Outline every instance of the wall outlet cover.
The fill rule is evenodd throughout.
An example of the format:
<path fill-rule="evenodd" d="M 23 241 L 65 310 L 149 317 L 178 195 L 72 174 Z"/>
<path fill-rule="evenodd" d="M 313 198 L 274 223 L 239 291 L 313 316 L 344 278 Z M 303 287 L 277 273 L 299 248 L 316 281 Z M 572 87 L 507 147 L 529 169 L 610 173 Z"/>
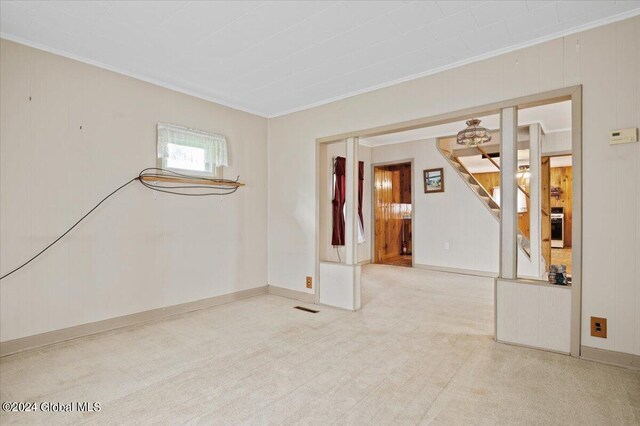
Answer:
<path fill-rule="evenodd" d="M 591 336 L 596 337 L 603 338 L 607 338 L 607 319 L 600 317 L 591 317 Z"/>
<path fill-rule="evenodd" d="M 311 289 L 312 287 L 312 277 L 308 276 L 306 278 L 306 287 L 307 289 Z"/>

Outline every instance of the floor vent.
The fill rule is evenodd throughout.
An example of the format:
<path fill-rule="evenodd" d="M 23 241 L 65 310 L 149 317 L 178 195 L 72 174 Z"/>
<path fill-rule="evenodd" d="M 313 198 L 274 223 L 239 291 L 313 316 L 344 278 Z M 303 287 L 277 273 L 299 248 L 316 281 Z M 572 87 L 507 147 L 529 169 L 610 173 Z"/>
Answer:
<path fill-rule="evenodd" d="M 316 310 L 315 310 L 301 306 L 295 306 L 294 308 L 299 310 L 311 313 L 317 313 L 320 311 Z"/>

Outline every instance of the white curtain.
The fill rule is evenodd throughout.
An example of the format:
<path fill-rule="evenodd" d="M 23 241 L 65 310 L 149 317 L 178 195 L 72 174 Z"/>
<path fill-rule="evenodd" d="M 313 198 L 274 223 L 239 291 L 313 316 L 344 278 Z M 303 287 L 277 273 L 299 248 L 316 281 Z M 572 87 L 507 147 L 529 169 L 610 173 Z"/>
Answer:
<path fill-rule="evenodd" d="M 203 149 L 205 153 L 205 161 L 208 172 L 213 172 L 215 167 L 228 166 L 228 161 L 227 142 L 225 136 L 168 124 L 161 123 L 157 125 L 157 152 L 158 158 L 166 158 L 168 155 L 168 144 L 172 144 Z"/>

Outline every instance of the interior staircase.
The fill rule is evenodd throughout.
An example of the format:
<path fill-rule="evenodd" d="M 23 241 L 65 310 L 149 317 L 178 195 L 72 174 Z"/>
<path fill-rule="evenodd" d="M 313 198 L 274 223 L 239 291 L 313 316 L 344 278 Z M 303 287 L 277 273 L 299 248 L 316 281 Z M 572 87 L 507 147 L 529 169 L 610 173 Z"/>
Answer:
<path fill-rule="evenodd" d="M 448 161 L 471 190 L 481 201 L 484 205 L 499 222 L 500 219 L 500 207 L 492 197 L 458 159 L 455 155 L 443 148 L 438 143 L 438 150 Z M 518 229 L 518 243 L 520 248 L 529 259 L 531 254 L 530 245 L 530 241 Z"/>

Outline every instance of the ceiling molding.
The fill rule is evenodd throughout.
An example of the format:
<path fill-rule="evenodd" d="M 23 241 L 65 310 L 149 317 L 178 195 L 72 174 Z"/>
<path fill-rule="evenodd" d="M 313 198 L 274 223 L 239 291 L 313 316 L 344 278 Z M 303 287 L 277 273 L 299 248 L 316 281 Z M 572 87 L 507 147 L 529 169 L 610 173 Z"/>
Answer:
<path fill-rule="evenodd" d="M 0 32 L 0 38 L 21 44 L 50 53 L 70 59 L 89 65 L 103 69 L 148 83 L 157 86 L 200 99 L 226 107 L 262 117 L 263 118 L 269 118 L 268 114 L 258 111 L 253 110 L 225 101 L 203 95 L 188 89 L 183 88 L 144 76 L 117 68 L 103 63 L 82 57 L 66 51 L 50 47 L 40 43 L 28 40 L 2 32 Z"/>
<path fill-rule="evenodd" d="M 104 69 L 177 92 L 230 108 L 265 118 L 275 118 L 285 115 L 299 112 L 399 84 L 494 57 L 517 50 L 532 46 L 604 25 L 640 15 L 640 9 L 634 9 L 625 12 L 613 15 L 544 36 L 493 51 L 422 72 L 354 91 L 341 95 L 271 114 L 242 106 L 235 103 L 215 98 L 209 95 L 204 95 L 196 90 L 184 88 L 179 85 L 172 84 L 131 72 L 74 54 L 64 50 L 50 47 L 42 43 L 36 42 L 0 31 L 0 38 L 26 45 L 44 51 Z"/>
<path fill-rule="evenodd" d="M 269 115 L 269 119 L 299 112 L 349 98 L 406 82 L 445 71 L 451 69 L 488 59 L 518 50 L 577 33 L 640 15 L 640 9 L 635 9 L 580 25 L 569 29 L 503 48 L 467 59 L 436 68 L 430 70 L 366 88 L 304 106 Z"/>

